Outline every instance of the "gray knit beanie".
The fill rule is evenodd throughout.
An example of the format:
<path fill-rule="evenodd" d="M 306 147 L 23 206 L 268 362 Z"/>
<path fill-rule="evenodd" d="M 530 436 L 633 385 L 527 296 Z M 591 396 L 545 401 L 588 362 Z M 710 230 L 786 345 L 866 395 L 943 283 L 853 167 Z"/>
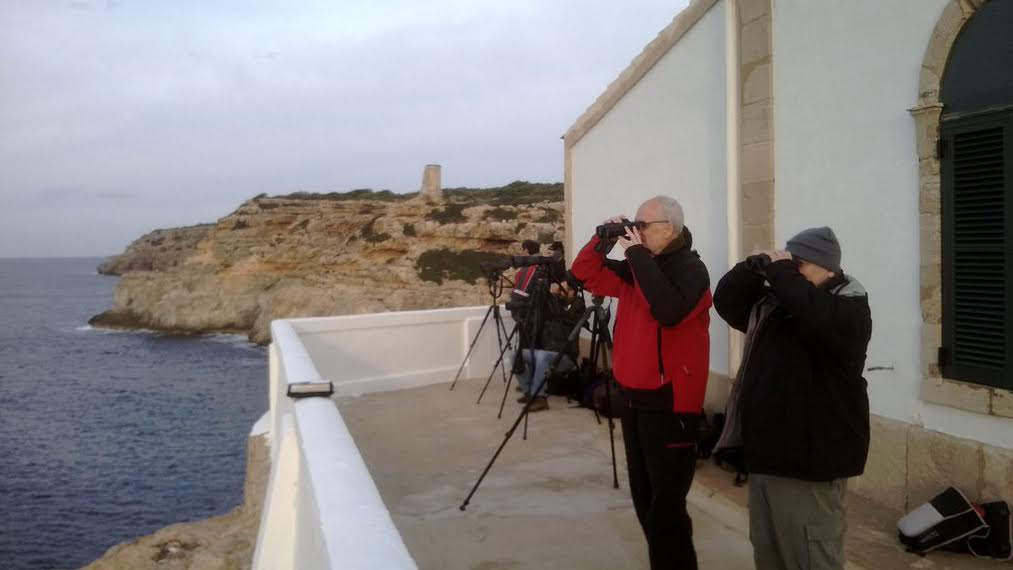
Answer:
<path fill-rule="evenodd" d="M 795 257 L 818 265 L 836 273 L 840 273 L 841 251 L 836 236 L 831 228 L 825 226 L 816 228 L 805 229 L 787 241 L 786 250 Z"/>

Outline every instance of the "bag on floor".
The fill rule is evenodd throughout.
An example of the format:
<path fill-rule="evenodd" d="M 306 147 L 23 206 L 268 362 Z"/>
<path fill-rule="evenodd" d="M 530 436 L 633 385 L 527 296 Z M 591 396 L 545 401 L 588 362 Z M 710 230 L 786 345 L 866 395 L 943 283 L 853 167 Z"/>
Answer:
<path fill-rule="evenodd" d="M 961 540 L 965 541 L 973 535 L 979 535 L 988 529 L 984 516 L 984 510 L 972 504 L 962 492 L 951 486 L 926 503 L 913 510 L 898 521 L 898 535 L 901 543 L 905 545 L 909 551 L 922 554 Z"/>
<path fill-rule="evenodd" d="M 1013 550 L 1010 545 L 1013 541 L 1013 527 L 1011 527 L 1011 515 L 1009 506 L 1003 499 L 979 505 L 984 511 L 984 519 L 987 526 L 964 539 L 951 542 L 940 549 L 957 552 L 969 553 L 981 558 L 988 558 L 1000 560 L 1008 560 L 1013 559 Z"/>

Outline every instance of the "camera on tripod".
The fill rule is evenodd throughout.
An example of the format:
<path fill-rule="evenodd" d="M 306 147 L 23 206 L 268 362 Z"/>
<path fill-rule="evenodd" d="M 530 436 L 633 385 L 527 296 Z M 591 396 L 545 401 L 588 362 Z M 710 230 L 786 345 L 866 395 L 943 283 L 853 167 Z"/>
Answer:
<path fill-rule="evenodd" d="M 499 273 L 508 269 L 535 266 L 552 266 L 557 265 L 561 267 L 564 263 L 562 252 L 558 251 L 556 254 L 549 256 L 533 255 L 523 256 L 508 256 L 501 260 L 495 261 L 486 261 L 479 264 L 482 271 L 488 274 Z"/>

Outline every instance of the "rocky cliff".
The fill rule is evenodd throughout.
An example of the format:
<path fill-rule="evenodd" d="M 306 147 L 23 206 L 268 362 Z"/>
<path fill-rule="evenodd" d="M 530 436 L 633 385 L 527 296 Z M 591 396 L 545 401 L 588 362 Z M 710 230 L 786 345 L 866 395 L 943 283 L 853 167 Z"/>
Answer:
<path fill-rule="evenodd" d="M 324 194 L 261 195 L 242 204 L 237 210 L 214 223 L 152 232 L 132 243 L 125 252 L 102 263 L 100 272 L 123 275 L 115 295 L 115 306 L 89 321 L 96 326 L 142 328 L 180 332 L 245 331 L 254 342 L 268 342 L 270 320 L 285 317 L 318 316 L 487 304 L 490 300 L 478 263 L 521 252 L 519 241 L 530 238 L 546 244 L 563 238 L 563 185 L 516 182 L 502 188 L 445 190 L 441 200 L 368 191 Z"/>

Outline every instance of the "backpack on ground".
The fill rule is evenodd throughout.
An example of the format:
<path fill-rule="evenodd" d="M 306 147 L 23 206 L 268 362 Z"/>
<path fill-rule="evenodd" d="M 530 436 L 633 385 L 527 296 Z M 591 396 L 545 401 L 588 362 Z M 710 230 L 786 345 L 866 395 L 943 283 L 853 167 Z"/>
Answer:
<path fill-rule="evenodd" d="M 942 547 L 941 550 L 969 553 L 981 558 L 988 558 L 1000 560 L 1013 560 L 1013 550 L 1010 545 L 1013 541 L 1013 527 L 1011 527 L 1011 517 L 1010 508 L 1006 501 L 999 500 L 980 504 L 980 508 L 984 510 L 984 517 L 986 528 L 978 531 L 963 540 L 954 541 Z"/>
<path fill-rule="evenodd" d="M 924 504 L 913 510 L 898 521 L 898 537 L 908 550 L 923 555 L 935 549 L 941 549 L 970 553 L 980 557 L 1011 559 L 1011 539 L 1010 510 L 1005 501 L 996 501 L 975 506 L 959 489 L 951 486 Z"/>

